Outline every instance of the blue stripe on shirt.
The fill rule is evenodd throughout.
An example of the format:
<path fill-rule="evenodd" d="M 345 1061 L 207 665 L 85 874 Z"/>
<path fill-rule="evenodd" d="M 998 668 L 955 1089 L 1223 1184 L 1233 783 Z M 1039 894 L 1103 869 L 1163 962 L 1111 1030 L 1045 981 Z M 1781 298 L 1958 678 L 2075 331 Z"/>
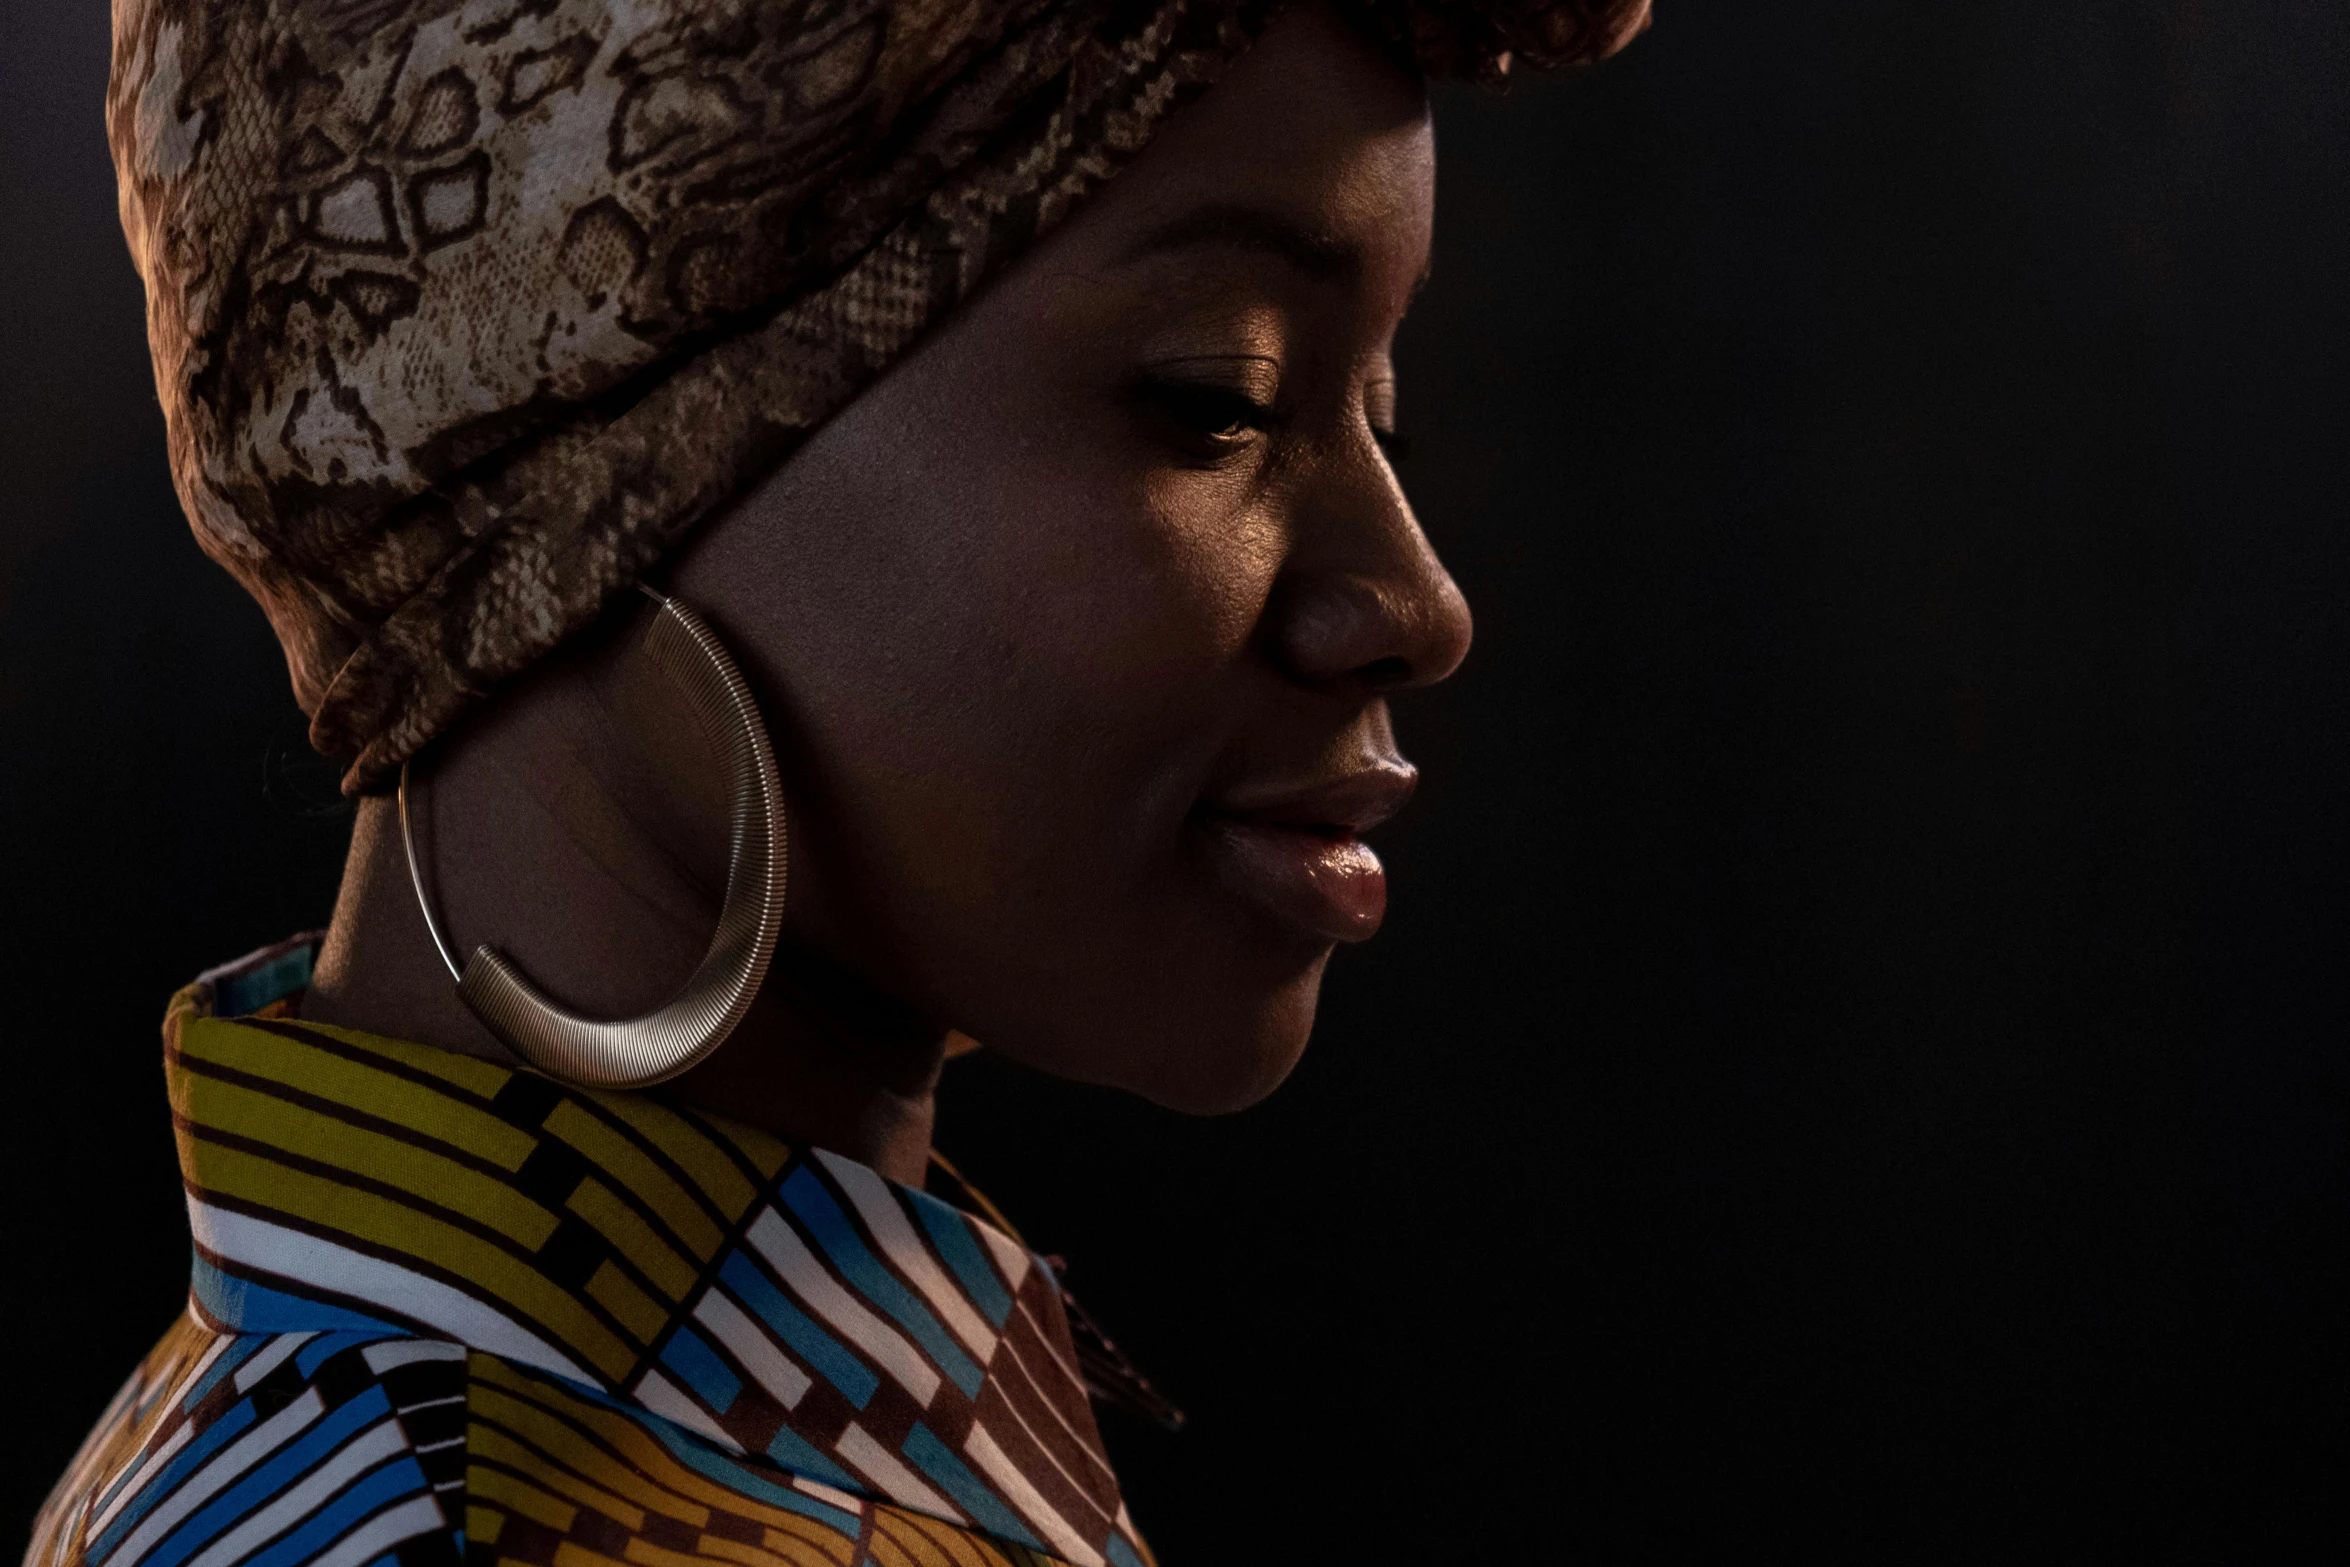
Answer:
<path fill-rule="evenodd" d="M 863 1525 L 856 1515 L 818 1501 L 784 1485 L 780 1485 L 728 1459 L 701 1440 L 686 1435 L 665 1419 L 636 1410 L 627 1412 L 653 1434 L 675 1458 L 704 1477 L 755 1498 L 814 1519 L 855 1539 Z"/>
<path fill-rule="evenodd" d="M 1005 1323 L 1013 1307 L 1013 1299 L 984 1254 L 967 1217 L 944 1202 L 925 1193 L 908 1189 L 906 1194 L 940 1255 L 945 1259 L 972 1300 L 998 1329 Z"/>
<path fill-rule="evenodd" d="M 902 1450 L 986 1531 L 1042 1551 L 1046 1548 L 1030 1534 L 1012 1510 L 923 1423 L 916 1420 Z"/>
<path fill-rule="evenodd" d="M 766 1450 L 768 1455 L 788 1470 L 851 1492 L 863 1491 L 863 1484 L 846 1473 L 817 1448 L 786 1426 L 779 1429 Z"/>
<path fill-rule="evenodd" d="M 969 1397 L 977 1398 L 985 1376 L 911 1292 L 875 1259 L 851 1226 L 846 1214 L 804 1164 L 782 1185 L 781 1196 L 847 1280 L 915 1337 L 937 1365 Z"/>
<path fill-rule="evenodd" d="M 290 1532 L 252 1556 L 246 1557 L 240 1567 L 298 1567 L 320 1553 L 367 1517 L 397 1499 L 428 1490 L 425 1476 L 414 1458 L 404 1454 L 362 1476 Z"/>
<path fill-rule="evenodd" d="M 229 1349 L 225 1350 L 182 1400 L 183 1410 L 193 1410 L 206 1394 L 254 1353 L 269 1341 L 269 1335 L 239 1336 Z"/>
<path fill-rule="evenodd" d="M 85 1554 L 92 1564 L 102 1563 L 136 1524 L 221 1446 L 256 1422 L 255 1408 L 249 1398 L 231 1407 L 181 1449 L 130 1504 L 118 1515 Z"/>
<path fill-rule="evenodd" d="M 741 1392 L 742 1382 L 707 1343 L 689 1327 L 680 1326 L 663 1351 L 661 1362 L 681 1377 L 693 1391 L 718 1415 L 726 1414 Z"/>
<path fill-rule="evenodd" d="M 359 1330 L 384 1334 L 401 1332 L 398 1328 L 349 1310 L 281 1292 L 227 1273 L 198 1255 L 191 1270 L 191 1293 L 208 1316 L 240 1333 L 272 1334 L 290 1331 Z"/>
<path fill-rule="evenodd" d="M 249 1512 L 278 1495 L 363 1428 L 391 1412 L 385 1390 L 378 1384 L 324 1415 L 286 1447 L 213 1502 L 194 1514 L 143 1559 L 143 1567 L 175 1567 Z"/>
<path fill-rule="evenodd" d="M 821 1372 L 859 1411 L 864 1410 L 880 1383 L 877 1374 L 785 1298 L 747 1254 L 739 1250 L 730 1255 L 720 1271 L 720 1279 L 744 1306 L 780 1337 L 798 1355 Z"/>
<path fill-rule="evenodd" d="M 370 1331 L 346 1330 L 323 1334 L 305 1345 L 295 1356 L 297 1370 L 306 1381 L 324 1360 L 343 1349 L 379 1340 L 388 1336 L 387 1331 L 381 1329 Z"/>

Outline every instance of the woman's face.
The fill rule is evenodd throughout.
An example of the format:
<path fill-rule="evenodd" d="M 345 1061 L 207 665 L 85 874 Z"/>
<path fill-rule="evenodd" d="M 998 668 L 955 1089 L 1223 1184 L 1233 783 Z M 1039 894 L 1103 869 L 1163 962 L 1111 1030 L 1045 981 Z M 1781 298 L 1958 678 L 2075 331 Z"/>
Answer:
<path fill-rule="evenodd" d="M 1465 655 L 1470 615 L 1400 492 L 1386 454 L 1396 403 L 1389 344 L 1427 264 L 1434 150 L 1422 91 L 1322 4 L 1297 7 L 1124 173 L 705 533 L 681 563 L 673 586 L 732 642 L 762 692 L 794 812 L 790 940 L 844 965 L 930 1017 L 1034 1067 L 1202 1112 L 1245 1106 L 1274 1088 L 1302 1052 L 1333 943 L 1370 937 L 1385 908 L 1384 876 L 1359 836 L 1402 806 L 1415 777 L 1392 738 L 1388 693 L 1444 678 Z"/>

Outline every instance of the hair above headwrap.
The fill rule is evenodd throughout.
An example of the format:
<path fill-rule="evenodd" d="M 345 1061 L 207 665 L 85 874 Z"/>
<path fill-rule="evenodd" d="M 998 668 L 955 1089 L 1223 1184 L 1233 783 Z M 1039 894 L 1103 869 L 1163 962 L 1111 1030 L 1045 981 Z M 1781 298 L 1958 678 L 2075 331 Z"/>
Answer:
<path fill-rule="evenodd" d="M 176 484 L 200 543 L 256 596 L 277 630 L 317 748 L 347 765 L 346 788 L 369 789 L 499 683 L 580 630 L 700 521 L 762 475 L 1009 261 L 1050 231 L 1259 35 L 1279 0 L 117 0 L 108 120 L 126 236 L 148 291 L 149 333 Z M 1434 73 L 1477 77 L 1601 57 L 1646 24 L 1645 0 L 1354 0 L 1375 29 Z"/>

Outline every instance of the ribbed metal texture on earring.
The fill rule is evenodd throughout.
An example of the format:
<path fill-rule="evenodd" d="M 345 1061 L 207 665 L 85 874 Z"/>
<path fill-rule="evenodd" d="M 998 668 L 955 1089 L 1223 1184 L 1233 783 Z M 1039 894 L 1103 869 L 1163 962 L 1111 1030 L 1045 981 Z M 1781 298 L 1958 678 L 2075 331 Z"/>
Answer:
<path fill-rule="evenodd" d="M 535 1068 L 575 1086 L 624 1089 L 649 1086 L 684 1072 L 716 1051 L 740 1022 L 758 993 L 773 954 L 785 900 L 785 815 L 776 765 L 760 713 L 739 669 L 707 625 L 674 599 L 654 596 L 660 605 L 642 649 L 674 681 L 698 722 L 725 753 L 733 798 L 728 876 L 719 921 L 704 958 L 676 996 L 652 1014 L 632 1019 L 585 1019 L 542 994 L 505 956 L 486 944 L 475 947 L 458 977 L 458 995 L 491 1032 Z M 446 962 L 448 956 L 408 838 L 405 767 L 401 779 L 401 824 L 417 895 Z"/>

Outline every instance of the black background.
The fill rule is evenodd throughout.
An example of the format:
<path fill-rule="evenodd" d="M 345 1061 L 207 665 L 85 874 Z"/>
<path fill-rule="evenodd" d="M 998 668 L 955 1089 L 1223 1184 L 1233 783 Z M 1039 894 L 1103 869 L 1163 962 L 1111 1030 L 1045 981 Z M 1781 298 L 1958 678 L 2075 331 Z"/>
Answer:
<path fill-rule="evenodd" d="M 2350 762 L 2345 380 L 2350 374 L 2350 13 L 2333 0 L 2014 0 L 1970 6 L 1667 0 L 1658 29 L 1615 65 L 1508 95 L 1445 92 L 1437 275 L 1402 345 L 1410 488 L 1481 616 L 1471 664 L 1403 714 L 1428 785 L 1389 839 L 1397 902 L 1386 934 L 1335 963 L 1315 1050 L 1281 1096 L 1228 1121 L 1192 1122 L 978 1061 L 954 1069 L 941 1140 L 1045 1248 L 1069 1254 L 1080 1295 L 1194 1417 L 1178 1438 L 1112 1421 L 1135 1510 L 1172 1565 L 1210 1560 L 1658 1560 L 1690 1555 L 2255 1558 L 2343 1476 L 2350 1201 L 2345 764 Z M 154 1035 L 164 997 L 196 969 L 325 918 L 345 834 L 260 615 L 192 546 L 174 500 L 101 129 L 105 7 L 9 4 L 0 49 L 0 442 L 0 1076 L 7 1154 L 4 1515 L 18 1528 L 118 1379 L 178 1308 L 186 1256 Z"/>

